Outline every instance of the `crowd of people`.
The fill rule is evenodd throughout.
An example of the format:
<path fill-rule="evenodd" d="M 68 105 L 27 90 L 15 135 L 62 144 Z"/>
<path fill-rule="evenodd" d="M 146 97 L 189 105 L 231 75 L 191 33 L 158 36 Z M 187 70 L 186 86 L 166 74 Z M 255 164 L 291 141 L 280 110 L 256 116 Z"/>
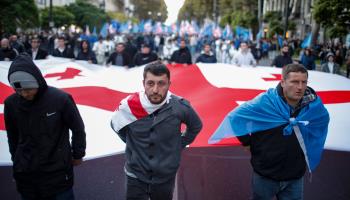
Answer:
<path fill-rule="evenodd" d="M 296 39 L 285 40 L 282 45 L 276 40 L 263 38 L 255 42 L 236 39 L 232 40 L 227 40 L 213 37 L 193 35 L 182 37 L 175 35 L 165 35 L 148 33 L 130 34 L 120 34 L 108 35 L 105 39 L 101 36 L 94 41 L 86 39 L 79 34 L 71 33 L 56 34 L 45 32 L 41 32 L 37 34 L 21 34 L 18 36 L 15 34 L 2 37 L 1 41 L 0 60 L 11 61 L 18 55 L 23 52 L 27 52 L 34 59 L 44 59 L 49 56 L 69 58 L 79 60 L 85 60 L 91 63 L 106 66 L 115 65 L 129 68 L 146 64 L 158 60 L 162 60 L 172 63 L 190 64 L 199 62 L 206 63 L 223 63 L 234 64 L 240 66 L 253 66 L 260 65 L 260 60 L 265 60 L 264 65 L 269 65 L 281 68 L 287 64 L 294 63 L 298 63 L 302 64 L 309 70 L 319 70 L 339 74 L 343 74 L 349 77 L 350 73 L 350 48 L 338 41 L 315 45 L 313 49 L 310 48 L 300 49 L 301 41 Z"/>
<path fill-rule="evenodd" d="M 230 129 L 226 128 L 227 132 L 231 131 L 241 141 L 242 145 L 250 147 L 252 169 L 252 199 L 295 199 L 302 200 L 304 193 L 304 177 L 306 170 L 313 171 L 319 163 L 328 131 L 329 114 L 314 90 L 307 86 L 308 78 L 308 70 L 301 64 L 292 63 L 282 67 L 282 79 L 279 84 L 235 109 L 225 118 L 222 124 L 229 124 Z M 51 199 L 74 200 L 73 182 L 74 178 L 74 166 L 82 164 L 87 144 L 83 120 L 71 95 L 59 89 L 49 86 L 38 68 L 28 54 L 19 54 L 11 64 L 8 74 L 8 81 L 15 92 L 7 97 L 4 103 L 4 117 L 8 140 L 9 149 L 13 163 L 13 176 L 22 200 Z M 124 171 L 126 176 L 125 199 L 162 200 L 172 200 L 175 186 L 176 175 L 180 165 L 181 153 L 184 148 L 193 142 L 203 127 L 203 122 L 189 101 L 170 92 L 171 77 L 170 70 L 160 60 L 146 65 L 143 72 L 143 90 L 132 94 L 121 100 L 112 116 L 110 123 L 111 127 L 126 145 Z M 245 48 L 246 43 L 241 43 L 241 48 Z M 72 133 L 71 142 L 69 136 L 69 129 Z M 55 53 L 64 54 L 62 49 Z M 183 124 L 187 127 L 181 130 Z M 181 49 L 177 55 L 181 55 Z M 241 64 L 249 60 L 245 59 Z M 116 63 L 120 62 L 117 57 Z"/>

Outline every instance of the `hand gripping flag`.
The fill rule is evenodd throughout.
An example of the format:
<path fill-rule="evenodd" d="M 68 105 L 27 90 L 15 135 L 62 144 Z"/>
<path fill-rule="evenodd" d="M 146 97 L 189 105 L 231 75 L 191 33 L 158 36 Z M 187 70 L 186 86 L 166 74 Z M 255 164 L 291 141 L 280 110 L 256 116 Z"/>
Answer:
<path fill-rule="evenodd" d="M 285 124 L 287 124 L 283 132 L 284 135 L 291 135 L 293 128 L 297 138 L 300 133 L 303 139 L 298 138 L 300 144 L 310 171 L 314 170 L 319 163 L 325 142 L 328 130 L 329 116 L 328 112 L 322 103 L 319 97 L 304 107 L 302 109 L 296 118 L 290 118 L 290 107 L 278 94 L 276 89 L 270 89 L 266 92 L 261 94 L 252 100 L 245 103 L 235 109 L 229 113 L 209 140 L 209 143 L 215 143 L 226 137 L 231 136 L 231 137 L 252 134 L 256 132 L 270 129 Z"/>

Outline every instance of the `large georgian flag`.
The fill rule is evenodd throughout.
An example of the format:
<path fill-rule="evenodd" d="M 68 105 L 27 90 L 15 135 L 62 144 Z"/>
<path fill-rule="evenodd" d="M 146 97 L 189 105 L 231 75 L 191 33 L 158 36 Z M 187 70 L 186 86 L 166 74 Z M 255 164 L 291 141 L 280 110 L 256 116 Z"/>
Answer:
<path fill-rule="evenodd" d="M 35 62 L 41 70 L 49 85 L 60 88 L 69 93 L 74 97 L 85 123 L 87 136 L 87 159 L 91 159 L 122 152 L 124 151 L 125 145 L 111 129 L 110 122 L 112 114 L 123 98 L 135 92 L 142 90 L 143 67 L 128 69 L 112 66 L 108 68 L 97 65 L 92 65 L 85 62 L 59 58 L 52 58 Z M 234 138 L 224 138 L 215 145 L 209 145 L 208 141 L 226 115 L 234 108 L 240 104 L 253 98 L 262 92 L 277 85 L 281 78 L 281 69 L 266 67 L 249 68 L 217 63 L 219 64 L 198 64 L 185 67 L 180 65 L 169 66 L 171 73 L 171 83 L 170 91 L 189 100 L 200 116 L 203 121 L 204 127 L 191 146 L 196 147 L 227 145 L 236 145 L 240 143 Z M 344 77 L 311 70 L 309 74 L 309 85 L 315 89 L 330 113 L 330 123 L 328 136 L 325 145 L 327 149 L 350 151 L 350 138 L 349 133 L 350 125 L 348 116 L 350 112 L 350 80 Z M 11 164 L 4 121 L 3 108 L 6 97 L 14 92 L 9 85 L 7 78 L 8 69 L 11 63 L 3 61 L 0 64 L 0 165 L 7 165 Z"/>

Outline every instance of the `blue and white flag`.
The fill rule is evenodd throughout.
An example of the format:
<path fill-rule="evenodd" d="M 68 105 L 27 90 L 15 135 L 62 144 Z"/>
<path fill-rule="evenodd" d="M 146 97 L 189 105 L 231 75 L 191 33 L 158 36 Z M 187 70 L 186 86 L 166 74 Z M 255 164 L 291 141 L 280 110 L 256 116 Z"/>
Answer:
<path fill-rule="evenodd" d="M 290 106 L 284 101 L 282 99 L 275 88 L 272 88 L 261 94 L 252 100 L 245 103 L 235 109 L 228 114 L 209 140 L 211 144 L 219 142 L 223 138 L 247 135 L 277 127 L 286 124 L 282 135 L 288 135 L 292 134 L 293 128 L 298 127 L 302 136 L 306 148 L 305 157 L 310 170 L 314 170 L 320 162 L 321 156 L 324 146 L 328 130 L 328 125 L 330 118 L 327 110 L 322 103 L 320 98 L 318 97 L 303 108 L 295 119 L 290 117 Z"/>

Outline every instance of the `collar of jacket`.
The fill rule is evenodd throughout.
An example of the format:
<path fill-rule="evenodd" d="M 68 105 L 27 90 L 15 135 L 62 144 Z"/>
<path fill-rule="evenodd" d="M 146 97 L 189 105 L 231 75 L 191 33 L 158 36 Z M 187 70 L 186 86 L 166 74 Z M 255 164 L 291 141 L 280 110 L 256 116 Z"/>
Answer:
<path fill-rule="evenodd" d="M 151 114 L 150 116 L 154 118 L 152 125 L 152 127 L 153 127 L 160 123 L 166 119 L 173 116 L 174 114 L 174 112 L 172 112 L 173 107 L 175 103 L 178 99 L 179 98 L 173 95 L 172 96 L 169 102 L 169 103 L 164 104 L 163 106 Z"/>
<path fill-rule="evenodd" d="M 293 114 L 297 111 L 299 111 L 304 107 L 315 100 L 316 100 L 317 96 L 315 91 L 310 87 L 309 88 L 309 85 L 305 91 L 303 98 L 301 99 L 296 107 L 292 109 L 292 114 Z M 279 83 L 276 88 L 279 95 L 282 99 L 284 101 L 287 103 L 287 102 L 283 94 L 283 89 L 281 85 L 281 83 Z"/>

